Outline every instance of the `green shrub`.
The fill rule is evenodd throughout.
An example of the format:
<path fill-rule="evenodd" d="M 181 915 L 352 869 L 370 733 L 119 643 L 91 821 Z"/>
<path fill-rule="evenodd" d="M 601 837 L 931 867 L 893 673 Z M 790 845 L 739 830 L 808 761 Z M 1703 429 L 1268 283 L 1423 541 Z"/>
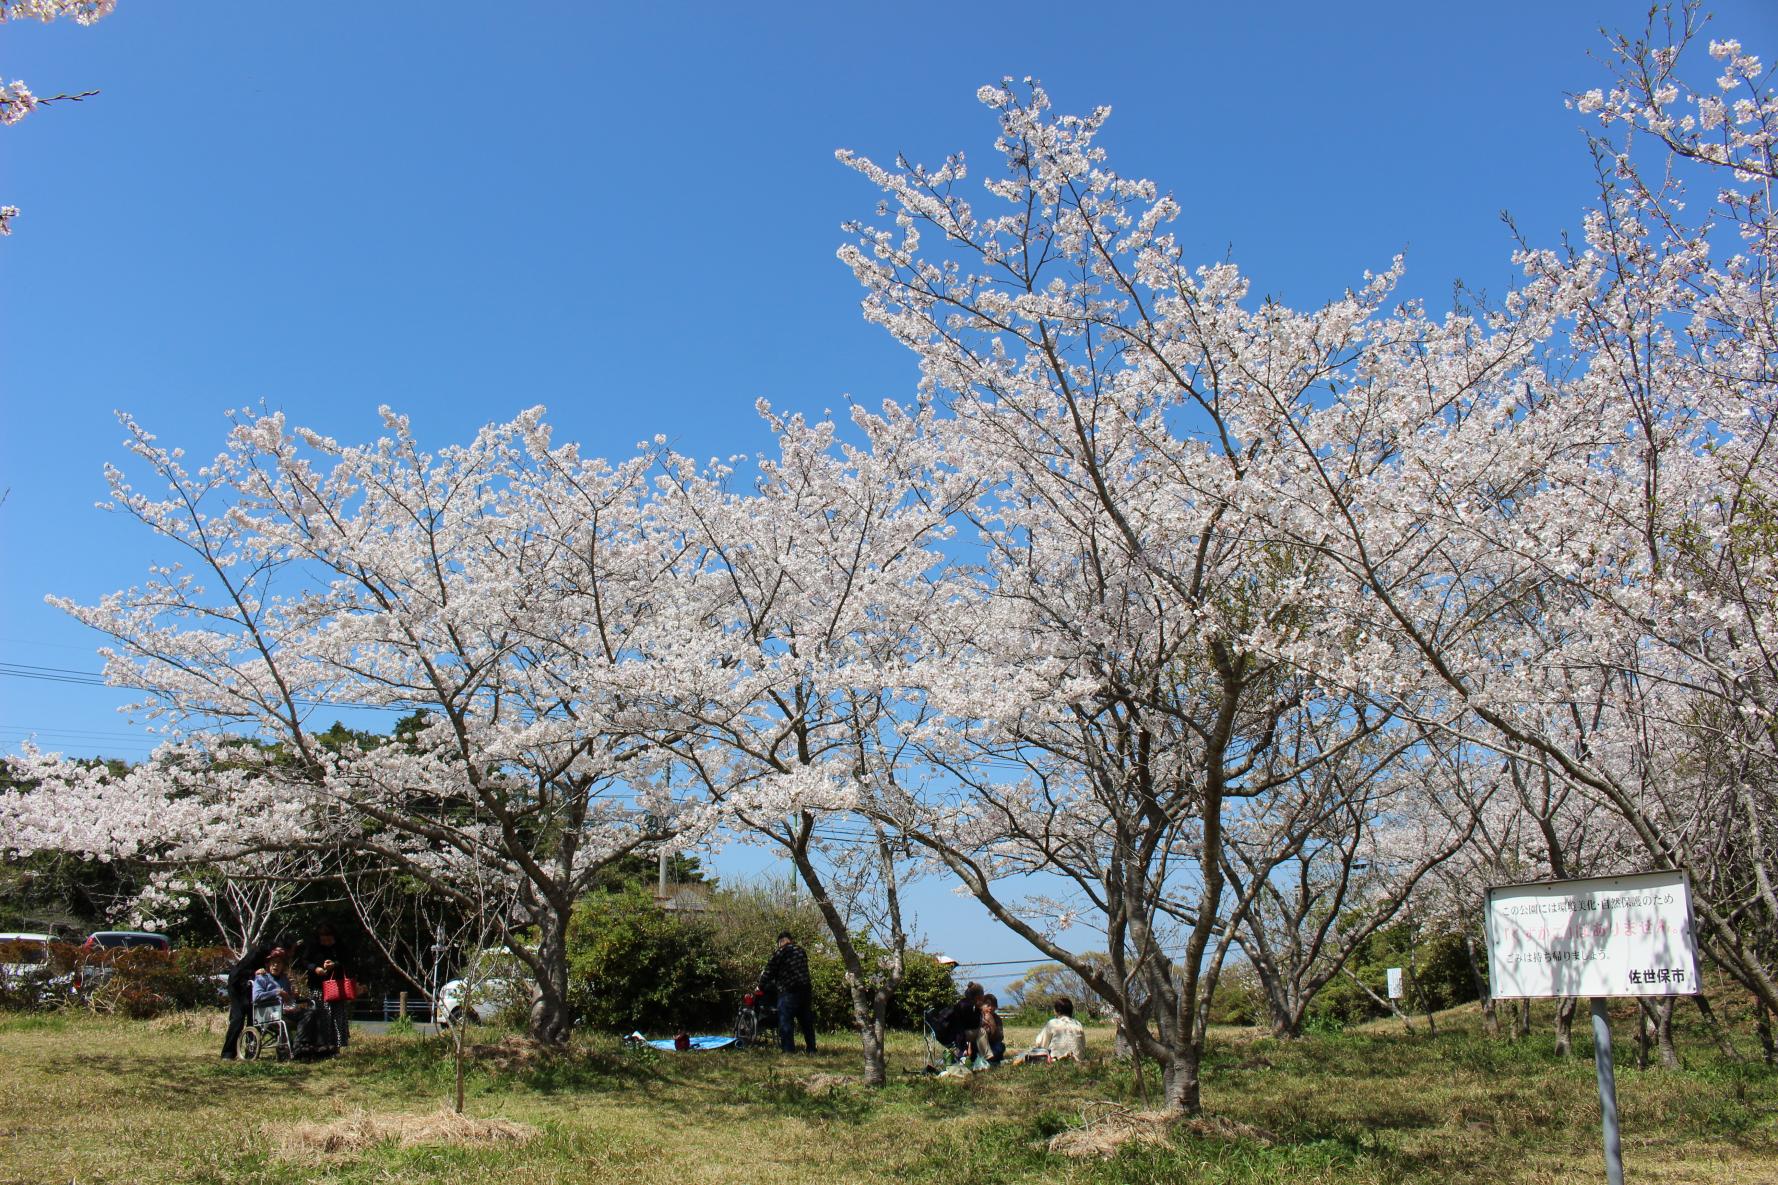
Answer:
<path fill-rule="evenodd" d="M 953 1002 L 959 994 L 949 968 L 938 963 L 931 954 L 908 950 L 903 959 L 904 980 L 890 1000 L 885 1020 L 891 1029 L 917 1030 L 925 1009 Z M 809 948 L 813 1006 L 818 1028 L 840 1030 L 854 1028 L 852 1000 L 841 959 L 828 942 Z M 883 949 L 861 937 L 853 937 L 866 970 L 877 967 L 885 953 Z"/>
<path fill-rule="evenodd" d="M 1399 923 L 1379 930 L 1363 943 L 1347 965 L 1381 996 L 1388 967 L 1403 967 L 1405 997 L 1397 1003 L 1405 1011 L 1440 1010 L 1477 999 L 1461 932 L 1417 932 L 1411 923 Z M 1344 1024 L 1357 1023 L 1387 1015 L 1387 1010 L 1343 973 L 1324 986 L 1311 1003 L 1306 1020 L 1336 1020 Z"/>
<path fill-rule="evenodd" d="M 1267 1019 L 1267 1007 L 1264 992 L 1251 965 L 1243 965 L 1223 969 L 1210 1005 L 1210 1021 L 1215 1024 L 1226 1025 L 1254 1026 L 1264 1024 Z"/>
<path fill-rule="evenodd" d="M 576 907 L 569 933 L 570 1000 L 587 1026 L 605 1031 L 663 1031 L 679 1027 L 702 1028 L 716 1024 L 724 1013 L 723 970 L 711 926 L 661 909 L 650 894 L 635 885 L 587 895 Z"/>
<path fill-rule="evenodd" d="M 843 968 L 820 913 L 806 897 L 755 886 L 712 892 L 707 913 L 690 915 L 662 910 L 644 885 L 633 882 L 590 894 L 578 905 L 569 937 L 572 1000 L 587 1027 L 608 1031 L 728 1030 L 742 993 L 754 986 L 782 931 L 792 932 L 809 956 L 813 1009 L 818 1027 L 829 1031 L 853 1028 L 852 1003 Z M 887 1020 L 893 1028 L 916 1029 L 925 1009 L 954 1000 L 956 991 L 949 969 L 924 952 L 909 951 L 904 959 L 904 981 L 890 1003 Z M 869 970 L 878 967 L 884 950 L 859 937 L 861 959 Z"/>

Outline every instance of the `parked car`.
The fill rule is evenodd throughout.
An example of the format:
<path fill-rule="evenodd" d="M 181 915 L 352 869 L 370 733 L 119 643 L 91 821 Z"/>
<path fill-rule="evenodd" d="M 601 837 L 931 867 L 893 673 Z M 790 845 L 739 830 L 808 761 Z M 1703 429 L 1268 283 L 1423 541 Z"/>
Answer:
<path fill-rule="evenodd" d="M 49 945 L 54 939 L 50 934 L 35 932 L 0 932 L 0 985 L 19 1002 L 34 1005 L 55 990 L 55 978 L 52 969 Z"/>
<path fill-rule="evenodd" d="M 474 1023 L 488 1023 L 503 1011 L 513 1007 L 528 1006 L 538 993 L 532 981 L 512 978 L 490 977 L 475 982 L 473 993 L 468 991 L 468 982 L 462 979 L 454 979 L 441 986 L 435 1012 L 445 1026 L 461 1023 L 466 1017 Z"/>
<path fill-rule="evenodd" d="M 139 931 L 99 931 L 91 934 L 80 944 L 77 963 L 72 978 L 72 989 L 76 994 L 90 991 L 104 981 L 111 974 L 110 959 L 118 953 L 139 948 L 147 948 L 165 952 L 170 950 L 170 941 L 164 935 Z"/>
<path fill-rule="evenodd" d="M 89 935 L 81 945 L 83 951 L 111 950 L 140 947 L 150 947 L 163 951 L 170 950 L 170 941 L 163 935 L 149 932 L 131 931 L 99 931 Z"/>
<path fill-rule="evenodd" d="M 50 964 L 49 943 L 54 940 L 51 934 L 34 932 L 0 932 L 0 977 L 17 978 L 41 973 Z"/>

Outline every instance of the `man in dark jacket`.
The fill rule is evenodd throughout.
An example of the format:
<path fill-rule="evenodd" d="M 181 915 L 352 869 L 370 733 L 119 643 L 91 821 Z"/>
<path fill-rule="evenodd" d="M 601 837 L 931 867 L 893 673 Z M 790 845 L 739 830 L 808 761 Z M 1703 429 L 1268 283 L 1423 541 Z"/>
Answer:
<path fill-rule="evenodd" d="M 778 1022 L 781 1050 L 787 1054 L 795 1051 L 795 1031 L 799 1021 L 808 1055 L 816 1053 L 816 1042 L 811 1004 L 812 988 L 807 955 L 786 930 L 778 935 L 777 948 L 760 976 L 760 986 L 774 988 L 777 993 Z"/>
<path fill-rule="evenodd" d="M 221 1055 L 224 1060 L 235 1060 L 238 1055 L 238 1046 L 243 1030 L 252 1011 L 252 983 L 254 975 L 265 963 L 276 943 L 263 942 L 249 948 L 241 959 L 230 971 L 226 983 L 230 1006 L 228 1023 Z"/>

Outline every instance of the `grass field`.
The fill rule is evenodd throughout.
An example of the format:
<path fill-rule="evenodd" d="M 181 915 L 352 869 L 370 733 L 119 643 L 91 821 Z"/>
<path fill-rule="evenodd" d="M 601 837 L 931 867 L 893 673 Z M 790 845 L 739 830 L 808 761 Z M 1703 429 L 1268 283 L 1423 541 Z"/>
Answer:
<path fill-rule="evenodd" d="M 1448 1015 L 1437 1038 L 1380 1027 L 1283 1043 L 1236 1030 L 1216 1035 L 1206 1082 L 1206 1106 L 1214 1115 L 1263 1130 L 1234 1136 L 1177 1131 L 1160 1143 L 1126 1145 L 1109 1159 L 1070 1159 L 1047 1151 L 1047 1138 L 1081 1122 L 1100 1100 L 1142 1106 L 1127 1063 L 1000 1070 L 958 1082 L 920 1078 L 918 1041 L 898 1037 L 891 1086 L 877 1093 L 823 1080 L 856 1071 L 855 1046 L 836 1033 L 816 1059 L 761 1053 L 637 1056 L 601 1040 L 547 1058 L 494 1033 L 469 1080 L 468 1113 L 517 1121 L 539 1130 L 528 1143 L 485 1146 L 383 1142 L 336 1154 L 286 1147 L 297 1125 L 358 1115 L 425 1114 L 447 1103 L 451 1081 L 448 1043 L 417 1037 L 359 1038 L 340 1060 L 314 1065 L 220 1064 L 214 1037 L 200 1028 L 65 1015 L 0 1017 L 0 1182 L 480 1183 L 905 1182 L 931 1183 L 1050 1182 L 1562 1182 L 1602 1180 L 1597 1100 L 1588 1045 L 1570 1060 L 1553 1056 L 1544 1015 L 1531 1039 L 1515 1043 L 1483 1038 L 1472 1014 Z M 1681 1028 L 1685 1069 L 1635 1071 L 1631 1046 L 1619 1040 L 1619 1087 L 1628 1177 L 1637 1184 L 1778 1182 L 1778 1072 L 1722 1057 L 1697 1033 Z"/>

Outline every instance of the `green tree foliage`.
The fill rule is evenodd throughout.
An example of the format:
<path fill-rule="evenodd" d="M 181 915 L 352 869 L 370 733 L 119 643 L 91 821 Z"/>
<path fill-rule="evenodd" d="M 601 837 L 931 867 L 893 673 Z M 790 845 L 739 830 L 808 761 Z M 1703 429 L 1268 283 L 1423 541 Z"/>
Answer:
<path fill-rule="evenodd" d="M 585 1025 L 608 1031 L 669 1031 L 678 1027 L 705 1028 L 717 1023 L 725 1013 L 723 969 L 711 925 L 660 909 L 651 894 L 634 885 L 616 890 L 591 893 L 577 905 L 569 928 L 569 963 L 572 1002 Z"/>
<path fill-rule="evenodd" d="M 657 857 L 649 854 L 633 852 L 619 858 L 602 870 L 598 882 L 599 888 L 607 890 L 630 887 L 649 888 L 657 883 L 659 867 Z M 685 853 L 677 853 L 670 856 L 668 862 L 668 881 L 670 886 L 693 884 L 711 891 L 717 887 L 717 879 L 707 875 L 698 856 Z"/>
<path fill-rule="evenodd" d="M 1111 1007 L 1089 988 L 1079 973 L 1058 963 L 1045 963 L 1031 968 L 1008 986 L 1003 994 L 1003 1012 L 1016 1010 L 1030 1018 L 1048 1017 L 1055 998 L 1066 997 L 1073 1002 L 1077 1018 L 1103 1019 L 1111 1014 Z M 1099 953 L 1090 953 L 1083 957 L 1091 964 L 1107 970 L 1110 964 L 1109 956 Z"/>
<path fill-rule="evenodd" d="M 669 1032 L 679 1028 L 726 1033 L 743 992 L 754 986 L 782 931 L 790 931 L 809 955 L 815 1017 L 821 1030 L 852 1029 L 850 997 L 839 958 L 811 901 L 781 888 L 751 885 L 711 892 L 706 913 L 690 914 L 662 910 L 652 896 L 652 861 L 636 861 L 629 882 L 593 893 L 580 901 L 570 933 L 570 966 L 576 1003 L 587 1026 L 604 1031 Z M 906 979 L 889 1008 L 888 1023 L 895 1028 L 916 1029 L 925 1009 L 953 1001 L 958 993 L 950 972 L 929 954 L 910 950 L 906 958 Z M 860 952 L 870 964 L 886 953 L 860 937 Z M 680 876 L 677 883 L 689 883 L 702 877 Z"/>
<path fill-rule="evenodd" d="M 1349 970 L 1380 996 L 1384 993 L 1388 967 L 1403 967 L 1405 997 L 1397 1003 L 1405 1012 L 1435 1011 L 1477 999 L 1465 951 L 1463 933 L 1430 930 L 1414 922 L 1403 921 L 1377 931 L 1358 948 L 1349 964 Z M 1309 1007 L 1309 1021 L 1353 1023 L 1385 1016 L 1388 1012 L 1348 976 L 1342 975 L 1328 982 Z M 1262 1002 L 1258 1020 L 1264 1020 Z"/>

